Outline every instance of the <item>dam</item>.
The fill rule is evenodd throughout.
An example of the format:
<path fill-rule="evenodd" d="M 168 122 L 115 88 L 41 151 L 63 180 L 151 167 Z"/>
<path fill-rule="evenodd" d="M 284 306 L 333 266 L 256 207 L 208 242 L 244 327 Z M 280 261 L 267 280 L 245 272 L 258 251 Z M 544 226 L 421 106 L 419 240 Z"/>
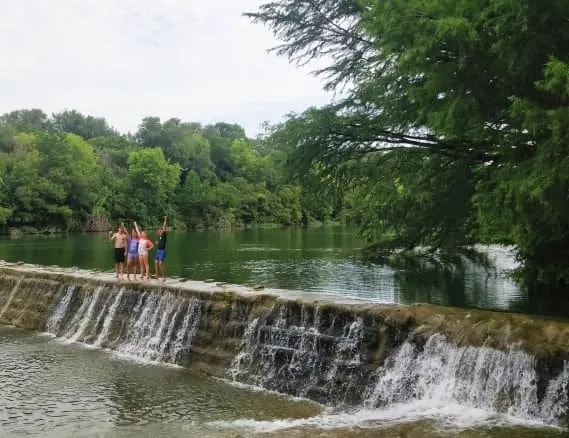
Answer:
<path fill-rule="evenodd" d="M 192 372 L 182 378 L 194 381 L 199 374 L 226 388 L 218 391 L 261 392 L 288 415 L 279 420 L 255 419 L 253 412 L 208 422 L 208 436 L 247 436 L 261 433 L 270 436 L 316 436 L 312 430 L 338 430 L 338 436 L 347 436 L 346 428 L 359 437 L 389 425 L 385 436 L 444 436 L 445 431 L 427 432 L 447 423 L 481 420 L 481 430 L 490 426 L 504 428 L 503 437 L 521 429 L 519 436 L 564 436 L 569 425 L 569 323 L 527 315 L 427 305 L 382 304 L 283 290 L 257 288 L 172 277 L 165 282 L 117 282 L 112 274 L 78 269 L 0 262 L 0 324 L 11 327 L 24 337 L 37 333 L 43 342 L 54 342 L 66 352 L 79 346 L 89 352 L 104 351 L 126 362 L 142 363 L 160 374 Z M 414 428 L 418 421 L 423 430 L 414 435 L 397 435 L 402 427 Z M 471 423 L 468 437 L 485 436 Z M 300 406 L 284 408 L 283 395 Z M 9 415 L 0 416 L 0 424 L 9 424 Z M 177 403 L 184 403 L 185 393 L 176 394 Z M 268 409 L 262 400 L 257 410 Z M 55 427 L 54 436 L 62 432 Z M 110 436 L 131 436 L 124 433 Z M 235 406 L 234 411 L 246 408 Z"/>

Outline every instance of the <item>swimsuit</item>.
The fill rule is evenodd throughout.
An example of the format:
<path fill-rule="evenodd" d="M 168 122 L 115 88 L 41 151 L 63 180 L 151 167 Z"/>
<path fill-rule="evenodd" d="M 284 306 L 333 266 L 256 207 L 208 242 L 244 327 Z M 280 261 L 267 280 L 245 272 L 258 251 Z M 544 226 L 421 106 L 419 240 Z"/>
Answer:
<path fill-rule="evenodd" d="M 114 248 L 114 257 L 115 263 L 123 263 L 125 259 L 125 249 L 124 247 L 122 248 Z"/>
<path fill-rule="evenodd" d="M 128 242 L 128 255 L 129 259 L 133 259 L 138 257 L 139 240 L 137 239 L 130 239 Z"/>
<path fill-rule="evenodd" d="M 141 256 L 145 256 L 148 254 L 147 249 L 147 239 L 139 239 L 138 244 L 138 255 Z"/>
<path fill-rule="evenodd" d="M 112 239 L 115 239 L 114 257 L 115 263 L 123 263 L 125 260 L 125 253 L 126 249 L 125 246 L 119 247 L 116 245 L 124 245 L 126 242 L 126 236 L 123 235 L 119 233 L 115 233 L 112 237 Z"/>

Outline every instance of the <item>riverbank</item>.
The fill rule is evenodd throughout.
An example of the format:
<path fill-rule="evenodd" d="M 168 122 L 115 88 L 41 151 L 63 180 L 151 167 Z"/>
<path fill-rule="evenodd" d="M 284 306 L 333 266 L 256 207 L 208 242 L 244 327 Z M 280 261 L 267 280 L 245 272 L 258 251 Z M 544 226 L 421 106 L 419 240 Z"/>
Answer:
<path fill-rule="evenodd" d="M 203 225 L 193 226 L 189 226 L 185 224 L 179 223 L 169 227 L 171 231 L 184 232 L 229 231 L 234 231 L 272 229 L 312 229 L 324 227 L 333 227 L 346 226 L 348 225 L 338 221 L 319 222 L 321 221 L 312 220 L 305 224 L 291 225 L 275 223 L 254 223 L 250 224 L 238 223 L 221 223 L 217 226 L 207 226 Z M 116 225 L 110 225 L 105 229 L 78 231 L 80 230 L 66 230 L 54 227 L 39 229 L 32 226 L 16 227 L 10 227 L 0 231 L 0 236 L 5 236 L 11 238 L 19 238 L 25 236 L 45 236 L 83 234 L 87 233 L 92 234 L 106 233 L 109 229 L 113 229 Z M 159 228 L 161 224 L 146 224 L 146 228 L 152 230 Z"/>

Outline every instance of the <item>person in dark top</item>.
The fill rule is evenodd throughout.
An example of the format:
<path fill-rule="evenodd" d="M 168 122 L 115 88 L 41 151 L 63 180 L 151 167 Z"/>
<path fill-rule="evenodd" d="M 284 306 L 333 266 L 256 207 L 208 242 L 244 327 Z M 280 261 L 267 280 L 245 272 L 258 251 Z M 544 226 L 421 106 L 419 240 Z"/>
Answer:
<path fill-rule="evenodd" d="M 158 229 L 158 239 L 156 243 L 156 247 L 157 249 L 155 257 L 155 276 L 158 280 L 162 275 L 162 280 L 165 281 L 165 268 L 164 263 L 166 256 L 167 230 L 167 216 L 165 216 L 163 226 Z"/>

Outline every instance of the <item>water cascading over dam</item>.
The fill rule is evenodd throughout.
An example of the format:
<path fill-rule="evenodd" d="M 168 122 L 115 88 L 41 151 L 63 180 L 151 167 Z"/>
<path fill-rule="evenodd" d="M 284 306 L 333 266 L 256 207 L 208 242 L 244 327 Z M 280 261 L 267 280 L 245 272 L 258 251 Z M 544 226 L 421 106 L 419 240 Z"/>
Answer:
<path fill-rule="evenodd" d="M 110 275 L 69 269 L 10 265 L 0 264 L 0 322 L 47 333 L 64 343 L 78 342 L 109 350 L 114 354 L 132 359 L 194 368 L 227 379 L 317 401 L 330 406 L 375 409 L 427 400 L 434 404 L 457 404 L 547 424 L 568 425 L 569 389 L 569 324 L 520 315 L 447 308 L 428 305 L 408 306 L 322 301 L 290 291 L 256 291 L 243 287 L 172 279 L 165 283 L 117 283 Z"/>

